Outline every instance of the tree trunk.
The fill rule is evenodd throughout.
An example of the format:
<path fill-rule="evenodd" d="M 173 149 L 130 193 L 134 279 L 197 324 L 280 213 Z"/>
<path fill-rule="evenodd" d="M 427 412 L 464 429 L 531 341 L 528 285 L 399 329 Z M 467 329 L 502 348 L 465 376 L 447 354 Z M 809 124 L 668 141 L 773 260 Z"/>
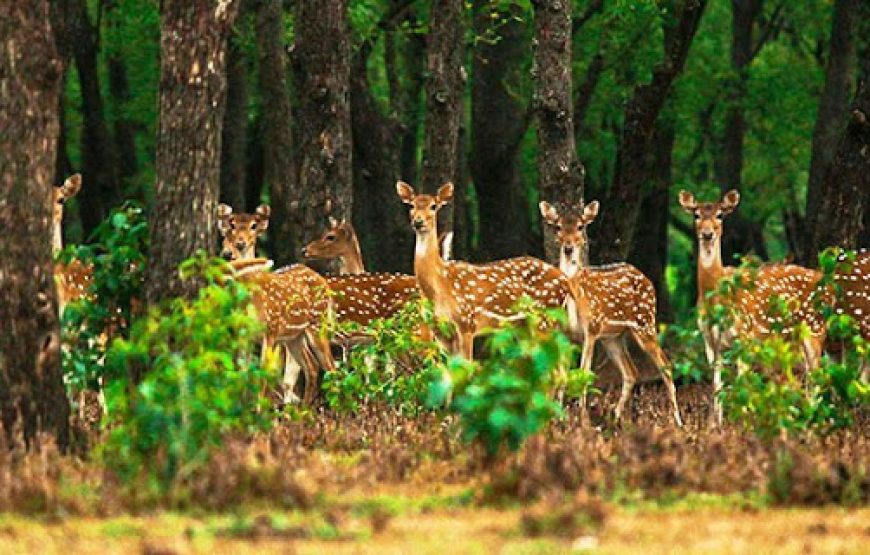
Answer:
<path fill-rule="evenodd" d="M 456 182 L 458 178 L 458 163 L 457 158 L 460 122 L 462 117 L 462 101 L 464 90 L 463 51 L 464 34 L 463 30 L 464 0 L 433 0 L 431 6 L 427 52 L 427 64 L 425 133 L 420 190 L 433 194 L 445 182 Z M 440 212 L 440 232 L 453 230 L 453 205 L 461 201 L 458 197 L 455 202 L 444 207 Z"/>
<path fill-rule="evenodd" d="M 206 0 L 163 0 L 161 7 L 161 56 L 156 166 L 155 202 L 149 218 L 150 251 L 145 295 L 149 304 L 172 297 L 195 294 L 197 283 L 180 281 L 177 269 L 179 264 L 200 249 L 213 253 L 217 240 L 215 217 L 219 188 L 221 134 L 226 98 L 226 81 L 225 68 L 227 41 L 239 4 L 239 0 L 226 0 L 216 3 Z"/>
<path fill-rule="evenodd" d="M 425 39 L 421 34 L 414 33 L 407 37 L 407 43 L 403 51 L 404 63 L 408 76 L 409 84 L 404 94 L 402 122 L 403 130 L 401 138 L 400 167 L 400 178 L 409 183 L 417 183 L 418 146 L 419 142 L 418 137 L 423 114 L 421 98 L 424 86 L 426 47 Z"/>
<path fill-rule="evenodd" d="M 98 61 L 99 30 L 90 21 L 85 0 L 71 0 L 70 21 L 68 27 L 81 90 L 83 125 L 81 150 L 82 156 L 82 166 L 81 171 L 85 185 L 82 189 L 79 201 L 81 219 L 86 237 L 107 215 L 111 208 L 121 202 L 122 196 L 118 174 L 118 163 L 117 152 L 105 119 Z"/>
<path fill-rule="evenodd" d="M 324 2 L 317 0 L 298 0 L 297 5 L 295 54 L 297 69 L 297 85 L 300 102 L 298 119 L 300 128 L 299 159 L 299 184 L 291 205 L 298 208 L 296 221 L 297 227 L 293 239 L 295 245 L 301 246 L 321 235 L 325 224 L 326 209 L 331 206 L 331 213 L 337 218 L 350 218 L 353 205 L 352 166 L 352 138 L 350 110 L 350 42 L 347 15 L 347 0 Z"/>
<path fill-rule="evenodd" d="M 517 98 L 515 92 L 521 88 L 520 66 L 528 45 L 524 26 L 515 16 L 516 7 L 505 13 L 494 12 L 490 0 L 475 0 L 474 31 L 479 37 L 497 33 L 497 37 L 478 43 L 472 55 L 471 110 L 471 147 L 470 168 L 478 200 L 480 236 L 476 257 L 481 260 L 495 260 L 532 252 L 536 247 L 531 232 L 530 212 L 525 186 L 521 179 L 519 168 L 519 150 L 527 128 L 526 103 Z"/>
<path fill-rule="evenodd" d="M 246 53 L 242 51 L 241 37 L 238 32 L 234 32 L 229 39 L 227 50 L 226 73 L 226 105 L 223 122 L 221 145 L 220 183 L 219 196 L 221 201 L 230 205 L 237 211 L 243 212 L 255 208 L 246 205 L 245 200 L 248 104 Z M 243 17 L 240 9 L 239 21 Z"/>
<path fill-rule="evenodd" d="M 670 298 L 665 276 L 668 259 L 668 239 L 669 207 L 671 202 L 670 187 L 673 181 L 672 168 L 672 158 L 676 135 L 673 120 L 662 115 L 656 124 L 651 143 L 651 151 L 648 157 L 648 181 L 650 185 L 641 205 L 641 212 L 644 216 L 639 219 L 632 249 L 629 260 L 641 270 L 654 284 L 657 296 L 657 317 L 659 322 L 674 322 L 674 313 L 670 303 Z"/>
<path fill-rule="evenodd" d="M 578 87 L 574 108 L 574 125 L 575 143 L 579 144 L 583 136 L 585 116 L 591 103 L 593 94 L 603 74 L 604 68 L 604 56 L 599 52 L 594 55 L 587 68 L 584 80 Z"/>
<path fill-rule="evenodd" d="M 850 96 L 853 85 L 853 68 L 855 51 L 853 25 L 859 0 L 836 0 L 832 20 L 830 45 L 825 71 L 825 83 L 819 105 L 813 136 L 805 216 L 802 228 L 805 232 L 799 239 L 807 238 L 801 243 L 809 243 L 814 234 L 822 199 L 824 178 L 836 154 L 838 143 L 848 118 Z M 815 265 L 818 253 L 806 248 L 800 243 L 799 259 L 806 265 Z"/>
<path fill-rule="evenodd" d="M 731 66 L 735 76 L 725 117 L 725 128 L 723 134 L 720 159 L 717 163 L 717 179 L 723 193 L 731 189 L 740 189 L 742 185 L 743 147 L 747 127 L 744 112 L 743 102 L 747 93 L 748 69 L 757 50 L 753 42 L 753 32 L 757 20 L 763 9 L 763 0 L 732 0 L 732 25 Z M 754 222 L 737 212 L 731 216 L 725 228 L 722 242 L 723 258 L 726 263 L 737 253 L 745 254 L 754 251 L 763 258 L 767 257 L 760 223 Z"/>
<path fill-rule="evenodd" d="M 126 61 L 120 53 L 112 52 L 107 59 L 110 98 L 113 105 L 114 118 L 113 129 L 118 158 L 118 174 L 123 182 L 135 176 L 138 170 L 138 162 L 135 139 L 136 135 L 135 123 L 125 114 L 126 105 L 132 99 L 127 71 Z M 105 1 L 107 25 L 116 25 L 122 15 L 115 11 L 118 7 L 118 0 Z M 140 191 L 140 196 L 145 198 Z"/>
<path fill-rule="evenodd" d="M 683 67 L 706 5 L 706 0 L 685 0 L 678 9 L 675 4 L 666 16 L 668 20 L 664 24 L 665 60 L 654 68 L 650 82 L 636 87 L 624 110 L 624 121 L 617 148 L 616 168 L 614 178 L 604 211 L 599 217 L 600 223 L 597 245 L 597 260 L 607 262 L 626 259 L 634 238 L 646 175 L 647 155 L 654 126 L 667 98 L 671 86 Z"/>
<path fill-rule="evenodd" d="M 269 187 L 273 215 L 270 231 L 270 241 L 271 253 L 278 265 L 287 265 L 295 260 L 298 245 L 293 243 L 292 192 L 296 165 L 293 157 L 292 120 L 284 45 L 284 35 L 283 12 L 280 0 L 258 0 L 255 18 L 259 52 L 259 84 L 262 101 L 262 110 L 266 117 L 262 119 L 264 178 Z"/>
<path fill-rule="evenodd" d="M 533 76 L 535 84 L 534 100 L 538 121 L 538 159 L 539 179 L 538 183 L 540 198 L 551 203 L 573 203 L 583 198 L 583 169 L 577 159 L 574 138 L 571 61 L 572 51 L 572 36 L 571 3 L 563 0 L 535 0 L 533 4 L 535 12 L 535 36 Z M 558 246 L 553 226 L 543 225 L 544 251 L 549 262 L 556 263 L 558 259 Z"/>
<path fill-rule="evenodd" d="M 846 248 L 866 247 L 867 242 L 859 243 L 864 237 L 866 214 L 870 207 L 870 43 L 866 43 L 861 54 L 858 88 L 851 106 L 848 124 L 839 142 L 835 157 L 822 183 L 822 199 L 818 212 L 818 220 L 809 252 L 817 252 L 829 246 L 840 246 Z M 870 28 L 870 18 L 863 16 L 861 33 Z"/>
<path fill-rule="evenodd" d="M 3 93 L 0 97 L 0 228 L 7 231 L 0 236 L 0 315 L 4 330 L 0 335 L 0 420 L 9 439 L 20 437 L 30 446 L 42 432 L 53 434 L 62 450 L 69 445 L 69 405 L 65 394 L 60 367 L 59 333 L 51 247 L 52 182 L 59 130 L 58 99 L 63 68 L 57 53 L 49 17 L 49 3 L 41 0 L 20 0 L 0 3 L 0 89 Z"/>

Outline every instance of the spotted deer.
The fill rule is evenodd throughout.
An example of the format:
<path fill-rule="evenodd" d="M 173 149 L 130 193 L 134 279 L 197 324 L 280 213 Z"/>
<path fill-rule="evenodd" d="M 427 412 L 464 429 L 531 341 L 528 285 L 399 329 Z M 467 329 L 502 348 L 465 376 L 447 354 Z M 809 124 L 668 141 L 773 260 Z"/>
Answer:
<path fill-rule="evenodd" d="M 73 260 L 68 263 L 55 262 L 54 272 L 58 298 L 58 311 L 61 316 L 67 304 L 86 296 L 89 287 L 93 279 L 93 267 L 78 260 Z M 62 228 L 65 203 L 80 191 L 82 184 L 82 178 L 80 174 L 75 174 L 67 178 L 62 186 L 53 187 L 52 194 L 52 251 L 55 258 L 63 248 Z"/>
<path fill-rule="evenodd" d="M 849 264 L 845 250 L 839 255 L 838 262 L 846 266 L 837 270 L 834 275 L 834 280 L 841 287 L 842 297 L 838 303 L 837 312 L 847 314 L 853 318 L 858 324 L 864 339 L 870 340 L 870 249 L 861 249 L 857 251 L 855 259 Z"/>
<path fill-rule="evenodd" d="M 219 231 L 222 236 L 222 243 L 221 256 L 228 260 L 249 259 L 256 257 L 256 244 L 258 239 L 268 228 L 271 211 L 269 205 L 259 205 L 254 214 L 240 213 L 234 213 L 232 207 L 226 204 L 219 204 L 217 211 L 217 222 Z"/>
<path fill-rule="evenodd" d="M 452 351 L 469 359 L 473 359 L 473 338 L 485 329 L 493 327 L 504 321 L 524 317 L 514 311 L 515 303 L 526 295 L 544 307 L 561 307 L 571 292 L 567 278 L 556 268 L 540 260 L 530 257 L 520 257 L 483 264 L 473 264 L 456 261 L 445 261 L 439 252 L 437 222 L 437 212 L 453 198 L 453 184 L 448 183 L 440 187 L 436 195 L 417 194 L 409 184 L 399 181 L 396 186 L 400 199 L 410 206 L 410 220 L 416 235 L 414 266 L 416 276 L 422 295 L 432 302 L 435 315 L 452 323 L 457 331 L 450 345 Z"/>
<path fill-rule="evenodd" d="M 826 335 L 825 321 L 817 309 L 817 285 L 822 276 L 820 272 L 789 264 L 772 264 L 762 266 L 752 273 L 746 269 L 745 281 L 753 285 L 748 288 L 739 288 L 733 295 L 719 296 L 715 294 L 721 280 L 743 270 L 722 266 L 721 243 L 724 218 L 735 210 L 741 198 L 736 190 L 730 190 L 717 202 L 697 202 L 694 195 L 686 191 L 680 191 L 679 202 L 683 209 L 694 217 L 698 242 L 697 285 L 699 326 L 704 339 L 707 358 L 713 369 L 713 415 L 715 423 L 721 425 L 723 415 L 718 393 L 722 387 L 721 353 L 737 338 L 751 338 L 762 339 L 774 334 L 792 335 L 794 322 L 806 323 L 811 333 L 801 342 L 805 365 L 809 371 L 817 367 Z M 726 305 L 733 316 L 733 324 L 727 329 L 721 329 L 709 320 L 710 307 L 717 304 Z M 786 320 L 782 316 L 771 313 L 770 298 L 779 297 L 792 308 L 792 316 Z"/>
<path fill-rule="evenodd" d="M 577 298 L 567 297 L 565 304 L 572 330 L 580 330 L 583 337 L 581 368 L 591 370 L 595 346 L 600 340 L 611 360 L 616 364 L 622 376 L 622 391 L 615 410 L 615 419 L 620 421 L 626 407 L 630 407 L 632 392 L 639 373 L 628 352 L 628 340 L 632 338 L 656 365 L 666 386 L 675 422 L 680 427 L 682 423 L 669 361 L 657 341 L 656 308 L 656 293 L 651 281 L 634 266 L 624 263 L 595 267 L 584 266 L 583 259 L 587 247 L 586 228 L 596 218 L 599 208 L 598 201 L 573 207 L 561 206 L 561 210 L 543 200 L 539 206 L 542 217 L 546 223 L 555 227 L 560 245 L 560 268 L 572 284 Z"/>
<path fill-rule="evenodd" d="M 265 328 L 262 356 L 265 360 L 273 348 L 280 345 L 285 348 L 289 356 L 285 357 L 285 368 L 283 380 L 286 401 L 297 401 L 294 391 L 300 369 L 305 373 L 304 404 L 311 404 L 316 396 L 319 371 L 318 365 L 328 371 L 334 371 L 335 367 L 328 341 L 322 334 L 323 323 L 330 317 L 331 301 L 326 282 L 323 277 L 304 265 L 297 264 L 272 272 L 272 261 L 260 258 L 248 258 L 230 262 L 231 273 L 229 277 L 245 285 L 251 292 L 251 302 Z"/>

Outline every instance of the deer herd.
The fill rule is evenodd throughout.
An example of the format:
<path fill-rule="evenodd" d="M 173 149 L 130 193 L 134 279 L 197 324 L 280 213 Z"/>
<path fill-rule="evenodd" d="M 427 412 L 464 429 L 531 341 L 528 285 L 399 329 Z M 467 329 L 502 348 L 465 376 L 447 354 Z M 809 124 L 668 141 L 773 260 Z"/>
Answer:
<path fill-rule="evenodd" d="M 447 182 L 434 195 L 417 193 L 408 183 L 396 183 L 398 198 L 409 206 L 410 222 L 416 237 L 413 275 L 366 272 L 355 230 L 348 221 L 331 218 L 323 235 L 303 248 L 304 258 L 337 260 L 340 274 L 323 276 L 301 263 L 273 271 L 271 260 L 256 257 L 256 241 L 269 227 L 270 207 L 262 204 L 253 214 L 237 213 L 224 203 L 217 207 L 217 223 L 222 239 L 221 255 L 229 261 L 227 277 L 251 287 L 251 303 L 265 328 L 261 352 L 264 362 L 274 352 L 283 354 L 285 402 L 296 402 L 295 387 L 300 371 L 305 377 L 303 403 L 315 401 L 319 372 L 335 370 L 331 342 L 346 351 L 369 339 L 364 331 L 327 338 L 324 324 L 334 319 L 339 323 L 355 322 L 362 331 L 376 319 L 391 317 L 418 296 L 430 302 L 435 316 L 452 324 L 454 334 L 446 338 L 423 326 L 416 332 L 425 338 L 435 336 L 453 353 L 472 360 L 475 336 L 502 323 L 525 318 L 517 302 L 524 297 L 545 308 L 563 307 L 567 313 L 567 335 L 582 346 L 580 368 L 591 371 L 595 346 L 600 342 L 606 354 L 621 373 L 622 385 L 614 416 L 618 422 L 628 408 L 639 373 L 628 346 L 635 344 L 658 369 L 665 384 L 675 424 L 682 425 L 670 363 L 657 340 L 656 293 L 652 282 L 634 266 L 624 263 L 590 267 L 585 260 L 587 227 L 599 213 L 598 201 L 572 206 L 539 203 L 544 224 L 554 226 L 560 246 L 559 267 L 529 256 L 477 264 L 450 260 L 451 235 L 438 235 L 437 212 L 453 199 L 453 185 Z M 722 387 L 723 353 L 737 338 L 764 338 L 774 334 L 790 335 L 796 323 L 804 323 L 809 333 L 796 334 L 807 370 L 818 366 L 826 338 L 826 327 L 818 299 L 855 318 L 865 339 L 870 339 L 870 251 L 864 249 L 833 276 L 839 295 L 821 284 L 822 272 L 791 264 L 770 263 L 753 270 L 723 266 L 721 248 L 724 218 L 738 207 L 740 195 L 732 189 L 716 202 L 698 202 L 691 193 L 680 191 L 679 205 L 694 218 L 698 245 L 697 276 L 699 325 L 713 374 L 713 421 L 721 423 L 722 413 L 717 394 Z M 60 311 L 68 303 L 87 295 L 93 268 L 76 260 L 55 265 Z M 78 173 L 53 190 L 53 252 L 61 251 L 63 206 L 83 185 Z M 753 284 L 727 296 L 719 294 L 721 279 L 742 276 Z M 710 317 L 710 306 L 724 303 L 734 317 L 723 324 Z M 782 299 L 791 315 L 778 314 L 770 309 L 771 298 Z"/>

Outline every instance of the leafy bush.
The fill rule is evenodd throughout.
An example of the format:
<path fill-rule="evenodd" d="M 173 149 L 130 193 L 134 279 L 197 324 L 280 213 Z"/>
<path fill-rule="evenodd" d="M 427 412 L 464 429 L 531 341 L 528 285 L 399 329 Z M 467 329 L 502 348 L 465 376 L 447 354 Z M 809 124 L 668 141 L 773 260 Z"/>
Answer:
<path fill-rule="evenodd" d="M 515 325 L 505 325 L 486 334 L 486 343 L 489 356 L 479 361 L 469 361 L 459 358 L 451 358 L 441 379 L 434 381 L 430 389 L 430 404 L 444 404 L 452 395 L 456 397 L 450 406 L 460 416 L 464 441 L 480 441 L 492 457 L 504 446 L 516 451 L 527 438 L 538 432 L 551 420 L 564 414 L 561 405 L 553 399 L 554 389 L 568 387 L 570 394 L 576 396 L 585 395 L 594 377 L 574 371 L 563 377 L 558 375 L 561 369 L 568 369 L 575 357 L 575 348 L 563 332 L 553 326 L 557 323 L 564 323 L 564 311 L 539 311 L 527 305 L 519 307 L 529 316 Z"/>
<path fill-rule="evenodd" d="M 114 211 L 94 230 L 95 244 L 66 247 L 59 257 L 64 262 L 78 260 L 92 268 L 92 278 L 87 297 L 66 306 L 62 321 L 64 343 L 68 348 L 63 350 L 63 366 L 66 382 L 71 389 L 79 391 L 96 387 L 97 379 L 103 376 L 103 360 L 106 348 L 113 337 L 127 337 L 137 298 L 141 297 L 146 261 L 148 233 L 147 221 L 140 206 L 130 201 Z"/>
<path fill-rule="evenodd" d="M 409 302 L 392 318 L 375 320 L 365 331 L 353 323 L 342 325 L 337 331 L 341 334 L 357 334 L 363 331 L 369 336 L 371 342 L 354 348 L 350 353 L 347 363 L 339 363 L 335 372 L 324 375 L 323 388 L 327 402 L 330 408 L 339 412 L 357 412 L 364 406 L 381 403 L 393 407 L 403 414 L 416 414 L 423 406 L 432 376 L 445 363 L 446 353 L 439 343 L 421 338 L 419 331 L 423 324 L 432 325 L 432 310 L 421 301 Z"/>
<path fill-rule="evenodd" d="M 182 265 L 209 280 L 194 300 L 174 299 L 161 307 L 152 309 L 133 325 L 129 340 L 119 339 L 112 344 L 106 359 L 107 370 L 113 377 L 106 389 L 109 435 L 102 449 L 103 461 L 129 485 L 144 481 L 149 491 L 164 491 L 187 478 L 207 461 L 226 434 L 236 431 L 249 432 L 266 429 L 270 424 L 266 402 L 260 394 L 268 377 L 259 366 L 255 348 L 261 328 L 249 302 L 249 293 L 239 283 L 215 284 L 213 277 L 222 273 L 220 259 L 208 260 L 201 253 L 198 258 Z"/>

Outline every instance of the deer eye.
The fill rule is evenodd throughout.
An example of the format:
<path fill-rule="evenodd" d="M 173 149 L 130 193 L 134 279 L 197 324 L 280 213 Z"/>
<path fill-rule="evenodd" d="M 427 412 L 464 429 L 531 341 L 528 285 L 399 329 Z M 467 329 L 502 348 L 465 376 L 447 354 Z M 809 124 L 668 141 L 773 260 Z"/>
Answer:
<path fill-rule="evenodd" d="M 236 229 L 236 225 L 234 220 L 230 220 L 229 223 L 229 227 L 234 230 Z"/>
<path fill-rule="evenodd" d="M 434 203 L 430 205 L 430 210 L 434 210 L 433 211 L 437 209 L 437 204 Z"/>
<path fill-rule="evenodd" d="M 257 227 L 257 226 L 256 222 L 250 224 L 250 228 L 251 230 L 255 230 Z"/>
<path fill-rule="evenodd" d="M 582 231 L 584 228 L 584 224 L 580 223 L 582 224 L 578 224 L 576 230 L 578 231 Z"/>
<path fill-rule="evenodd" d="M 335 236 L 331 234 L 329 236 L 328 234 L 325 238 L 326 241 L 331 242 L 335 240 Z"/>

